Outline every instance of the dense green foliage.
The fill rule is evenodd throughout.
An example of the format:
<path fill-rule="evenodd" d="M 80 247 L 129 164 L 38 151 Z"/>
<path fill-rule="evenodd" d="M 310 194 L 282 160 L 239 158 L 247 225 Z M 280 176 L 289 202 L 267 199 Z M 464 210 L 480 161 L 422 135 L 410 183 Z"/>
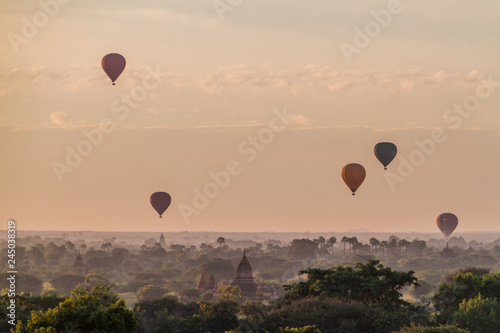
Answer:
<path fill-rule="evenodd" d="M 469 271 L 470 272 L 459 272 L 451 278 L 451 282 L 445 282 L 440 285 L 438 290 L 434 295 L 432 299 L 436 310 L 436 318 L 439 323 L 454 323 L 453 314 L 459 310 L 461 305 L 465 308 L 464 301 L 475 298 L 481 295 L 482 299 L 500 299 L 500 274 L 489 274 L 489 273 Z M 475 306 L 479 306 L 477 303 Z"/>
<path fill-rule="evenodd" d="M 16 261 L 20 270 L 16 280 L 16 319 L 19 332 L 35 332 L 84 331 L 90 329 L 86 324 L 95 321 L 93 330 L 146 333 L 153 332 L 298 332 L 405 332 L 418 333 L 494 332 L 499 325 L 499 275 L 490 273 L 500 259 L 500 240 L 485 245 L 472 241 L 468 243 L 462 238 L 451 237 L 448 249 L 442 240 L 404 240 L 392 235 L 386 240 L 349 236 L 306 238 L 285 241 L 273 240 L 234 241 L 228 237 L 219 242 L 217 237 L 199 242 L 199 248 L 189 243 L 188 237 L 201 237 L 187 234 L 169 246 L 150 237 L 140 246 L 116 241 L 112 238 L 87 243 L 80 239 L 73 242 L 55 237 L 45 240 L 37 236 L 25 240 L 20 238 Z M 276 291 L 268 301 L 265 297 L 246 299 L 238 287 L 231 285 L 244 248 L 251 263 L 258 292 Z M 195 289 L 203 267 L 207 278 L 214 275 L 217 292 Z M 128 308 L 113 292 L 87 293 L 81 287 L 91 288 L 98 284 L 113 285 L 113 289 L 124 299 Z M 13 327 L 4 312 L 0 322 L 0 333 Z M 74 264 L 79 251 L 83 255 L 84 266 Z M 5 311 L 10 298 L 3 295 L 1 313 Z M 8 291 L 6 281 L 0 281 L 4 294 Z M 466 267 L 476 263 L 484 267 Z"/>
<path fill-rule="evenodd" d="M 405 286 L 418 285 L 412 271 L 406 273 L 394 271 L 391 268 L 385 267 L 377 260 L 368 260 L 368 264 L 357 263 L 355 267 L 349 267 L 341 266 L 324 270 L 313 268 L 309 268 L 300 272 L 300 274 L 307 274 L 307 280 L 290 286 L 284 286 L 287 293 L 284 298 L 286 300 L 301 299 L 313 296 L 323 298 L 333 298 L 345 301 L 358 301 L 364 304 L 374 304 L 386 307 L 395 307 L 409 304 L 401 298 L 402 294 L 398 291 Z"/>
<path fill-rule="evenodd" d="M 92 291 L 88 292 L 83 289 L 75 289 L 69 297 L 55 307 L 46 311 L 40 310 L 32 313 L 32 318 L 28 320 L 26 324 L 20 321 L 17 324 L 15 333 L 24 333 L 35 332 L 40 329 L 53 330 L 57 332 L 74 332 L 78 333 L 109 332 L 131 333 L 135 331 L 136 323 L 133 312 L 125 307 L 124 301 L 118 298 L 117 295 L 110 291 L 109 287 L 102 287 L 96 286 Z"/>

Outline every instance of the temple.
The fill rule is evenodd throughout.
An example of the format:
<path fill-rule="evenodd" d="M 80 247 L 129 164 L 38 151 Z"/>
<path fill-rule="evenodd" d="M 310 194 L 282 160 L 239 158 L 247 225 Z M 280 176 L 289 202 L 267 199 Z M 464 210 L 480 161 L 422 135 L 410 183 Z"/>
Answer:
<path fill-rule="evenodd" d="M 79 271 L 80 269 L 85 276 L 88 273 L 87 266 L 85 263 L 81 254 L 79 250 L 78 253 L 75 259 L 74 266 L 73 264 L 72 268 Z"/>
<path fill-rule="evenodd" d="M 211 291 L 215 291 L 216 286 L 215 283 L 215 279 L 212 273 L 210 277 L 208 280 L 204 269 L 202 267 L 200 278 L 197 285 L 196 289 L 197 289 L 203 292 Z"/>
<path fill-rule="evenodd" d="M 245 251 L 241 260 L 237 268 L 236 272 L 236 276 L 232 283 L 234 285 L 238 286 L 242 290 L 242 294 L 244 297 L 255 298 L 257 295 L 257 286 L 254 281 L 254 278 L 252 274 L 252 268 L 246 256 Z"/>
<path fill-rule="evenodd" d="M 159 239 L 159 242 L 162 248 L 163 247 L 165 249 L 167 249 L 167 246 L 164 235 L 163 234 L 162 232 L 161 235 Z"/>

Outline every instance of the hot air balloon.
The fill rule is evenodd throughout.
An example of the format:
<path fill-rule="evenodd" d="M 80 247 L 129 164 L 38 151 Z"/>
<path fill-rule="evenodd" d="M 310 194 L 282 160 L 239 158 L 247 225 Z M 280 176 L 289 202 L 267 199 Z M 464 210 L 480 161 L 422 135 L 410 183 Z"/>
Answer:
<path fill-rule="evenodd" d="M 115 82 L 120 75 L 123 71 L 126 65 L 126 60 L 122 55 L 115 53 L 111 53 L 106 55 L 102 58 L 101 65 L 104 71 L 112 81 L 112 85 L 115 85 Z"/>
<path fill-rule="evenodd" d="M 151 204 L 153 207 L 158 213 L 160 218 L 162 218 L 162 215 L 166 210 L 169 206 L 171 202 L 171 198 L 169 194 L 165 192 L 156 192 L 151 195 L 150 200 Z"/>
<path fill-rule="evenodd" d="M 365 179 L 366 173 L 365 168 L 361 165 L 356 163 L 352 163 L 344 166 L 341 172 L 342 178 L 347 185 L 351 190 L 353 195 L 355 195 L 355 192 Z"/>
<path fill-rule="evenodd" d="M 458 224 L 458 219 L 454 214 L 450 213 L 444 213 L 440 215 L 439 215 L 437 219 L 437 225 L 441 232 L 447 237 L 449 237 L 453 232 L 454 231 Z"/>
<path fill-rule="evenodd" d="M 375 145 L 374 150 L 375 155 L 378 160 L 383 164 L 384 168 L 384 170 L 387 170 L 387 165 L 393 160 L 397 153 L 397 148 L 393 143 L 387 142 L 380 142 Z"/>

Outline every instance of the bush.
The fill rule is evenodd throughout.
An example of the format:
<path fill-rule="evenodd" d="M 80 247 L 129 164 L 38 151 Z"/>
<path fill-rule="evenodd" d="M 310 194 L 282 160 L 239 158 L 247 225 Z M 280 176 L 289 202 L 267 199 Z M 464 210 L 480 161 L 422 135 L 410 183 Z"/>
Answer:
<path fill-rule="evenodd" d="M 487 333 L 500 332 L 500 304 L 497 298 L 492 299 L 490 298 L 483 298 L 480 293 L 478 296 L 472 299 L 465 300 L 461 303 L 458 311 L 453 314 L 452 319 L 459 327 L 470 329 L 472 332 L 483 333 Z"/>
<path fill-rule="evenodd" d="M 416 326 L 412 326 L 410 327 L 406 327 L 394 333 L 470 333 L 470 331 L 461 329 L 454 326 L 448 326 L 430 327 Z"/>

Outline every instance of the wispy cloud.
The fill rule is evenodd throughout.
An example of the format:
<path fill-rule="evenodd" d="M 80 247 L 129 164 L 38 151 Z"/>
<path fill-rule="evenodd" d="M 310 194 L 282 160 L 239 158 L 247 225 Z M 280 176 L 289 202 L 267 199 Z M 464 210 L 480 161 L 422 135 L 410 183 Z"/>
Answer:
<path fill-rule="evenodd" d="M 464 87 L 474 87 L 482 73 L 477 70 L 470 71 L 466 73 L 439 71 L 426 72 L 416 69 L 387 73 L 370 70 L 340 71 L 326 66 L 314 65 L 301 65 L 294 67 L 281 67 L 277 65 L 263 65 L 258 67 L 241 64 L 221 67 L 212 72 L 204 73 L 196 75 L 171 71 L 163 79 L 162 85 L 175 89 L 214 95 L 229 94 L 233 95 L 250 94 L 272 94 L 278 90 L 295 94 L 300 93 L 309 93 L 311 89 L 327 92 L 345 92 L 357 95 L 366 89 L 384 88 L 397 89 L 407 93 L 419 86 L 434 86 L 439 85 L 451 89 L 464 89 Z M 75 66 L 64 71 L 58 70 L 52 70 L 42 66 L 32 66 L 34 67 L 16 68 L 0 73 L 0 96 L 7 93 L 8 87 L 23 87 L 27 85 L 42 87 L 49 83 L 58 83 L 63 84 L 66 91 L 74 92 L 83 88 L 92 88 L 96 82 L 107 80 L 99 67 L 85 68 Z M 125 87 L 132 87 L 140 83 L 144 76 L 144 67 L 128 67 L 120 79 Z"/>
<path fill-rule="evenodd" d="M 56 112 L 52 112 L 50 115 L 50 119 L 52 123 L 52 124 L 63 127 L 63 126 L 67 126 L 71 124 L 71 119 L 65 112 L 57 111 Z"/>

